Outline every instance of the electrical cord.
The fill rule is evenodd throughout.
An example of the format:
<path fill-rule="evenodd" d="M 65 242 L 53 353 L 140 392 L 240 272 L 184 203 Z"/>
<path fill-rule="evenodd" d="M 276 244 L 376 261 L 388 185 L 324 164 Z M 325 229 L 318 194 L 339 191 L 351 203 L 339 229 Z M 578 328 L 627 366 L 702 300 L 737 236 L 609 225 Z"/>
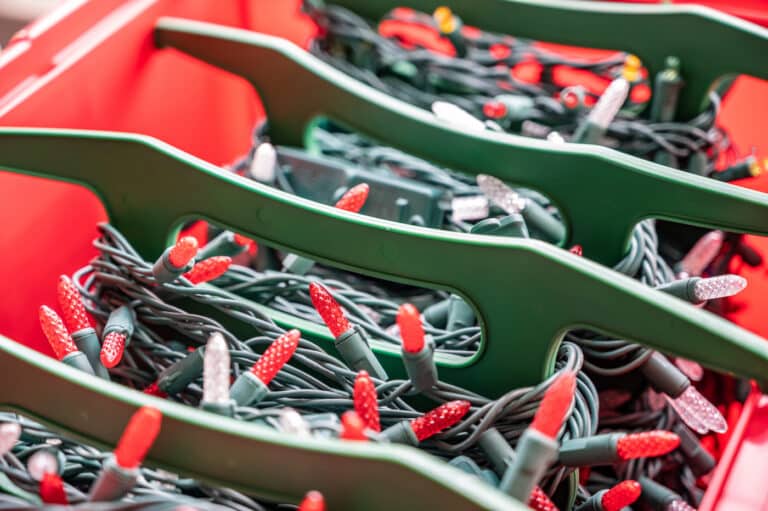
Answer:
<path fill-rule="evenodd" d="M 87 503 L 90 487 L 97 478 L 110 454 L 49 430 L 45 426 L 20 415 L 2 412 L 0 416 L 0 424 L 16 423 L 21 427 L 21 436 L 10 452 L 0 457 L 0 471 L 16 487 L 32 495 L 37 494 L 40 483 L 29 471 L 27 462 L 34 453 L 42 449 L 54 453 L 59 462 L 59 472 L 62 479 L 67 500 L 73 506 Z M 97 509 L 123 509 L 130 503 L 133 509 L 156 509 L 161 503 L 171 508 L 185 504 L 201 511 L 215 511 L 227 509 L 245 509 L 257 511 L 277 509 L 274 504 L 260 502 L 233 490 L 209 488 L 194 480 L 183 478 L 163 470 L 140 467 L 140 476 L 135 485 L 121 501 L 94 504 L 89 502 L 89 506 L 102 506 Z M 5 499 L 4 488 L 0 484 L 0 507 Z"/>
<path fill-rule="evenodd" d="M 200 347 L 213 332 L 220 332 L 228 342 L 235 377 L 249 370 L 265 348 L 284 331 L 251 303 L 234 297 L 222 289 L 212 286 L 194 286 L 184 279 L 158 285 L 152 277 L 150 264 L 142 260 L 122 235 L 109 225 L 100 225 L 101 237 L 94 243 L 101 255 L 73 275 L 91 315 L 102 325 L 111 311 L 122 305 L 129 305 L 137 315 L 134 339 L 126 349 L 123 362 L 111 371 L 115 380 L 141 391 L 155 381 L 160 372 L 188 353 L 187 347 Z M 530 421 L 541 398 L 557 374 L 564 370 L 579 370 L 584 362 L 580 348 L 566 342 L 560 347 L 557 373 L 535 387 L 513 390 L 499 399 L 493 400 L 442 382 L 423 395 L 438 404 L 461 398 L 472 403 L 471 412 L 458 424 L 423 445 L 432 454 L 448 458 L 464 453 L 477 458 L 478 450 L 471 451 L 479 434 L 494 426 L 513 444 Z M 340 413 L 353 407 L 351 392 L 356 373 L 312 341 L 302 337 L 295 354 L 270 384 L 270 391 L 257 407 L 237 407 L 236 417 L 246 420 L 268 422 L 276 409 L 292 408 L 302 414 Z M 382 426 L 389 426 L 403 420 L 418 417 L 421 413 L 409 403 L 413 391 L 410 380 L 375 381 L 379 400 Z M 563 433 L 565 438 L 577 438 L 594 433 L 597 426 L 597 392 L 588 377 L 580 372 L 574 409 Z M 195 406 L 199 404 L 202 394 L 200 377 L 172 399 Z M 241 339 L 228 327 L 233 319 L 248 325 L 249 338 Z M 218 318 L 187 312 L 187 305 L 203 306 Z M 235 267 L 226 274 L 225 280 L 235 274 L 253 274 L 251 270 Z M 383 305 L 391 309 L 392 304 L 379 300 L 368 301 L 369 306 Z M 347 290 L 350 297 L 360 297 L 363 293 Z M 378 327 L 370 322 L 360 321 L 360 326 Z M 343 288 L 333 295 L 343 301 Z M 365 313 L 360 312 L 349 319 L 362 317 Z M 350 300 L 350 310 L 355 311 L 355 303 Z M 309 280 L 292 278 L 302 284 Z M 557 477 L 558 482 L 567 471 Z"/>
<path fill-rule="evenodd" d="M 425 49 L 416 42 L 381 35 L 365 20 L 343 7 L 305 2 L 304 9 L 321 28 L 320 35 L 311 43 L 310 50 L 315 56 L 355 78 L 394 97 L 427 109 L 436 101 L 449 101 L 480 119 L 489 119 L 483 108 L 491 101 L 510 95 L 529 99 L 520 115 L 566 137 L 572 134 L 588 111 L 582 98 L 575 107 L 564 102 L 564 92 L 573 91 L 593 102 L 598 96 L 584 87 L 562 86 L 554 81 L 560 70 L 569 69 L 587 72 L 607 83 L 616 77 L 628 55 L 620 52 L 600 60 L 576 59 L 542 48 L 534 41 L 481 31 L 471 27 L 471 32 L 461 30 L 447 38 L 454 44 L 467 46 L 464 56 L 448 56 L 433 48 Z M 706 173 L 711 172 L 720 154 L 730 149 L 728 135 L 714 124 L 720 105 L 719 96 L 713 92 L 706 110 L 686 123 L 649 121 L 637 115 L 648 104 L 630 99 L 629 105 L 608 126 L 605 143 L 627 153 L 651 159 L 665 153 L 673 159 L 672 164 L 684 169 L 688 159 L 695 153 L 705 153 L 707 157 Z M 406 17 L 395 10 L 386 16 L 378 27 L 382 30 L 386 22 L 398 21 L 432 31 L 436 37 L 446 37 L 432 16 L 412 11 Z M 515 78 L 515 67 L 533 63 L 541 67 L 535 84 Z M 522 134 L 519 119 L 492 118 L 507 131 Z M 647 86 L 647 80 L 640 75 L 632 87 Z"/>

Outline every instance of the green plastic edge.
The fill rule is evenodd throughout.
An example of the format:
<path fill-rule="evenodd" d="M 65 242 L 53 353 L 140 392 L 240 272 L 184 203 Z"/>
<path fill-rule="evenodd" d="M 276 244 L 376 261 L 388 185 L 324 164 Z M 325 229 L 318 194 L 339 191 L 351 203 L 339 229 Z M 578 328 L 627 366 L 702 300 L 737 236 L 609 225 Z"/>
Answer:
<path fill-rule="evenodd" d="M 306 491 L 316 489 L 323 493 L 330 509 L 357 510 L 423 509 L 427 506 L 456 510 L 500 510 L 521 511 L 527 508 L 482 482 L 412 448 L 403 446 L 292 437 L 258 425 L 246 423 L 141 393 L 78 371 L 0 335 L 0 368 L 15 387 L 4 386 L 0 398 L 3 407 L 37 419 L 84 442 L 107 449 L 115 445 L 130 416 L 141 406 L 153 406 L 163 413 L 161 433 L 149 454 L 147 463 L 207 482 L 276 500 L 298 502 Z"/>
<path fill-rule="evenodd" d="M 707 100 L 706 96 L 717 80 L 732 74 L 745 74 L 768 80 L 768 68 L 764 63 L 768 48 L 768 32 L 765 28 L 710 8 L 694 5 L 634 5 L 610 2 L 577 2 L 561 0 L 433 0 L 329 0 L 328 3 L 344 6 L 366 18 L 376 20 L 395 7 L 406 5 L 425 12 L 431 12 L 440 5 L 449 5 L 464 22 L 484 29 L 537 40 L 580 46 L 628 51 L 641 57 L 651 76 L 663 69 L 666 57 L 672 55 L 680 58 L 685 86 L 680 97 L 678 117 L 685 121 L 696 115 Z"/>
<path fill-rule="evenodd" d="M 768 373 L 768 342 L 724 320 L 592 262 L 538 241 L 459 234 L 410 226 L 346 212 L 302 199 L 227 172 L 152 138 L 130 134 L 68 130 L 4 128 L 0 130 L 0 168 L 85 184 L 101 198 L 112 222 L 150 260 L 160 254 L 181 219 L 202 217 L 277 247 L 346 269 L 391 280 L 457 292 L 468 299 L 480 316 L 485 342 L 479 353 L 459 364 L 443 360 L 440 368 L 442 379 L 488 396 L 498 396 L 510 388 L 537 383 L 550 369 L 558 342 L 568 329 L 586 327 L 699 361 L 706 366 L 760 380 Z M 396 349 L 376 346 L 384 367 L 394 376 L 405 374 Z"/>
<path fill-rule="evenodd" d="M 160 46 L 169 46 L 246 78 L 257 90 L 270 120 L 270 133 L 274 143 L 297 146 L 303 143 L 307 128 L 317 116 L 325 115 L 382 142 L 446 166 L 472 174 L 483 172 L 536 189 L 549 196 L 562 213 L 568 229 L 566 244 L 580 244 L 591 259 L 610 265 L 618 261 L 625 253 L 631 230 L 640 220 L 651 217 L 738 232 L 768 235 L 768 195 L 668 168 L 599 146 L 553 143 L 493 132 L 470 132 L 441 123 L 428 112 L 390 97 L 360 83 L 319 60 L 288 41 L 269 36 L 207 23 L 171 18 L 160 18 L 154 37 Z"/>

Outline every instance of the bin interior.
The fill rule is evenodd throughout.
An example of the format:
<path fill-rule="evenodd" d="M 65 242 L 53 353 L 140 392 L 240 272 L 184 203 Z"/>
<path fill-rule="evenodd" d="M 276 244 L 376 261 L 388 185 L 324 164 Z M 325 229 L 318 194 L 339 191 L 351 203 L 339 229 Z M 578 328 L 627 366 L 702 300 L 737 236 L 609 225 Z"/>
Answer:
<path fill-rule="evenodd" d="M 71 0 L 18 34 L 0 55 L 0 125 L 8 126 L 54 127 L 136 132 L 152 136 L 215 164 L 228 163 L 249 148 L 251 129 L 263 113 L 253 89 L 245 81 L 170 50 L 155 50 L 152 38 L 153 23 L 160 15 L 186 17 L 283 36 L 304 47 L 315 26 L 299 12 L 298 0 L 220 0 L 214 4 L 195 0 Z M 0 172 L 0 216 L 6 221 L 0 237 L 0 281 L 6 285 L 0 296 L 0 333 L 49 354 L 49 349 L 37 324 L 37 308 L 43 303 L 55 303 L 55 284 L 58 274 L 72 272 L 96 253 L 91 247 L 96 222 L 106 219 L 106 213 L 94 194 L 79 186 Z M 768 113 L 768 87 L 765 82 L 741 76 L 725 100 L 720 122 L 727 127 L 741 156 L 754 150 L 759 156 L 768 156 L 768 133 L 762 129 L 760 112 Z M 731 319 L 767 338 L 768 328 L 761 311 L 768 302 L 768 282 L 765 265 L 758 268 L 737 268 L 751 283 L 738 299 Z M 752 457 L 765 445 L 758 428 L 748 426 L 754 409 L 765 415 L 765 402 L 746 407 L 744 435 L 732 435 L 730 460 L 717 469 L 721 475 L 738 466 L 740 455 Z M 715 477 L 717 498 L 712 490 L 704 506 L 721 505 L 738 492 L 730 491 L 726 476 Z M 742 183 L 752 188 L 768 191 L 768 176 Z M 768 240 L 750 236 L 750 243 L 762 253 L 768 255 Z M 738 446 L 752 446 L 741 453 Z"/>

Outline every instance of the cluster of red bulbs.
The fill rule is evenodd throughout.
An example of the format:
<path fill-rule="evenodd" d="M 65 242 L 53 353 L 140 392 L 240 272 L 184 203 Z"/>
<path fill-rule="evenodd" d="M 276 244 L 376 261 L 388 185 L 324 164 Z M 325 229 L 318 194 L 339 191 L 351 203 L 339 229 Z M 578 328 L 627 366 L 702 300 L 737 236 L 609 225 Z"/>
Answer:
<path fill-rule="evenodd" d="M 463 400 L 446 402 L 421 416 L 391 427 L 382 432 L 376 383 L 367 371 L 359 370 L 353 388 L 353 409 L 341 415 L 342 440 L 365 441 L 380 433 L 384 435 L 398 426 L 406 428 L 415 440 L 414 445 L 454 426 L 471 411 L 471 402 Z M 69 278 L 62 276 L 59 282 L 58 293 L 64 321 L 50 308 L 41 306 L 40 319 L 43 330 L 58 358 L 63 360 L 79 351 L 68 331 L 78 333 L 91 327 L 80 293 Z M 564 371 L 547 390 L 528 430 L 554 442 L 570 413 L 576 388 L 576 372 Z M 115 462 L 119 469 L 132 470 L 138 467 L 159 431 L 160 417 L 156 410 L 149 408 L 140 411 L 130 423 L 114 454 Z M 614 456 L 618 461 L 666 454 L 678 446 L 679 438 L 673 433 L 662 431 L 651 431 L 620 436 L 615 442 Z M 266 387 L 297 351 L 301 335 L 298 330 L 291 330 L 277 338 L 263 353 L 251 368 L 250 374 Z M 329 290 L 316 281 L 309 285 L 310 298 L 318 313 L 335 338 L 343 337 L 354 328 Z M 396 318 L 404 354 L 431 354 L 417 307 L 406 303 L 399 307 Z M 593 496 L 595 510 L 618 511 L 634 502 L 640 495 L 640 483 L 626 480 Z M 194 264 L 184 276 L 193 284 L 204 282 L 223 274 L 232 262 L 229 257 L 215 256 Z M 194 238 L 186 237 L 180 239 L 168 252 L 167 260 L 174 268 L 181 269 L 189 266 L 198 251 Z M 127 340 L 121 332 L 111 332 L 105 336 L 100 357 L 105 366 L 112 367 L 120 360 Z M 526 497 L 530 508 L 542 511 L 557 510 L 556 506 L 533 480 Z M 60 482 L 53 473 L 41 482 L 41 493 L 48 502 L 66 502 Z M 364 202 L 368 190 L 366 185 L 339 200 L 352 210 L 358 209 Z M 300 508 L 308 511 L 324 509 L 322 495 L 312 492 L 307 495 Z M 148 393 L 162 394 L 156 385 Z M 527 442 L 524 434 L 519 443 Z"/>
<path fill-rule="evenodd" d="M 353 399 L 354 411 L 345 412 L 342 417 L 342 439 L 363 441 L 369 439 L 366 430 L 376 433 L 381 431 L 376 385 L 367 371 L 360 371 L 356 376 L 353 389 Z M 564 373 L 548 388 L 529 428 L 551 439 L 556 439 L 570 412 L 576 388 L 576 373 L 568 371 Z M 624 435 L 615 442 L 615 458 L 625 460 L 664 455 L 675 449 L 680 441 L 676 434 L 665 431 L 649 431 Z M 419 442 L 455 425 L 469 412 L 471 405 L 468 401 L 452 401 L 441 405 L 420 417 L 409 421 L 409 425 Z M 347 333 L 352 327 L 343 310 L 327 288 L 318 283 L 311 283 L 310 294 L 313 304 L 333 336 L 337 338 Z M 403 344 L 403 350 L 408 353 L 419 353 L 425 349 L 426 341 L 419 311 L 412 304 L 404 304 L 399 309 L 396 318 Z M 640 483 L 627 479 L 595 495 L 595 506 L 603 511 L 619 511 L 637 500 L 641 493 Z M 557 507 L 538 485 L 534 487 L 527 502 L 530 507 L 538 511 L 556 511 Z"/>
<path fill-rule="evenodd" d="M 61 361 L 79 352 L 78 347 L 71 337 L 92 328 L 90 320 L 83 303 L 81 295 L 74 283 L 69 277 L 62 275 L 59 279 L 57 290 L 59 305 L 62 311 L 63 321 L 54 310 L 46 306 L 41 306 L 39 313 L 41 326 L 56 357 Z M 227 256 L 214 256 L 195 263 L 190 270 L 182 275 L 193 284 L 201 284 L 218 278 L 228 270 L 233 260 Z M 125 331 L 111 331 L 105 335 L 101 343 L 99 360 L 105 368 L 114 368 L 122 359 L 128 339 Z M 173 267 L 180 270 L 187 267 L 198 253 L 198 242 L 193 236 L 186 236 L 179 239 L 169 251 L 167 257 L 168 263 Z M 253 241 L 237 233 L 234 238 L 236 244 L 245 247 L 250 246 Z M 91 366 L 95 361 L 91 360 Z"/>

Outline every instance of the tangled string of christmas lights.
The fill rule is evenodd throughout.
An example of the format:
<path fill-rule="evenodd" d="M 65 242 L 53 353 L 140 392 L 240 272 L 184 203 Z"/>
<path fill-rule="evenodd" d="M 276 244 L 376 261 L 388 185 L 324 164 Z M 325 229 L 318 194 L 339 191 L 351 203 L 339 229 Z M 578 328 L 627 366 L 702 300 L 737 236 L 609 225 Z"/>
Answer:
<path fill-rule="evenodd" d="M 553 132 L 568 139 L 576 133 L 580 124 L 609 82 L 623 75 L 629 79 L 628 105 L 615 117 L 607 120 L 602 142 L 629 154 L 659 161 L 683 169 L 700 165 L 696 160 L 704 156 L 705 166 L 696 173 L 710 174 L 720 153 L 731 150 L 728 136 L 714 124 L 720 105 L 719 95 L 713 93 L 707 110 L 685 123 L 643 118 L 639 115 L 648 107 L 650 95 L 647 79 L 638 58 L 620 52 L 598 59 L 577 59 L 543 46 L 534 41 L 492 33 L 464 25 L 456 14 L 442 8 L 431 15 L 404 8 L 394 9 L 382 19 L 377 29 L 347 8 L 308 0 L 303 7 L 320 28 L 318 37 L 311 43 L 310 51 L 320 59 L 363 82 L 409 103 L 428 109 L 438 100 L 455 104 L 479 119 L 491 121 L 505 131 L 542 138 Z M 565 78 L 570 71 L 576 78 Z M 579 82 L 593 84 L 585 88 Z"/>

